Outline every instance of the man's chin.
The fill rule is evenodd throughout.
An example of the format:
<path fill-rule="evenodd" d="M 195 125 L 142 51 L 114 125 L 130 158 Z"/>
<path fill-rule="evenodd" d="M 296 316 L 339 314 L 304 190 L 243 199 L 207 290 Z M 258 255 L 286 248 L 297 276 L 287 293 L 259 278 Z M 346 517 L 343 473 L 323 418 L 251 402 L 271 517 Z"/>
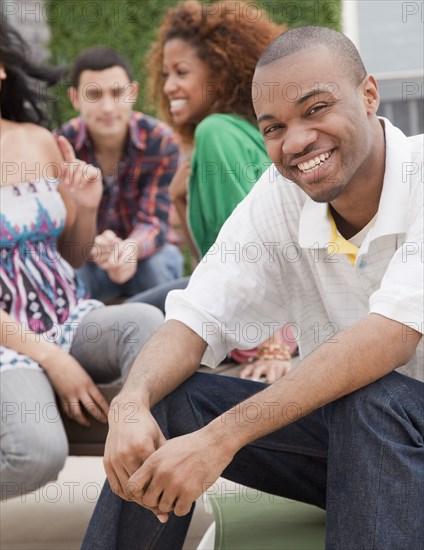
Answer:
<path fill-rule="evenodd" d="M 112 127 L 101 127 L 103 128 L 99 128 L 97 132 L 96 132 L 99 137 L 105 138 L 109 138 L 118 137 L 120 136 L 122 132 L 122 128 Z"/>
<path fill-rule="evenodd" d="M 308 183 L 297 177 L 296 177 L 294 173 L 289 173 L 286 171 L 281 169 L 281 165 L 276 165 L 277 169 L 283 177 L 293 182 L 315 202 L 320 203 L 327 203 L 332 201 L 339 197 L 344 191 L 346 186 L 340 183 L 334 182 L 329 182 L 324 179 L 315 181 Z"/>
<path fill-rule="evenodd" d="M 329 203 L 333 201 L 339 197 L 343 191 L 343 188 L 336 188 L 324 190 L 304 190 L 307 194 L 314 202 L 321 203 Z"/>

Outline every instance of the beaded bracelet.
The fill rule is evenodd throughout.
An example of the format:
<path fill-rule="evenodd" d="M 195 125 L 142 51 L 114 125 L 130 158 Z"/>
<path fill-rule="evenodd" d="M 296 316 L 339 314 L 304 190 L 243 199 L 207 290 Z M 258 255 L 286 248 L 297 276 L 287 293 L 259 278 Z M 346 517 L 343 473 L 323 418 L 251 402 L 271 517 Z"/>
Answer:
<path fill-rule="evenodd" d="M 259 360 L 271 360 L 290 361 L 291 357 L 290 351 L 288 346 L 274 343 L 267 341 L 259 346 L 258 350 Z"/>

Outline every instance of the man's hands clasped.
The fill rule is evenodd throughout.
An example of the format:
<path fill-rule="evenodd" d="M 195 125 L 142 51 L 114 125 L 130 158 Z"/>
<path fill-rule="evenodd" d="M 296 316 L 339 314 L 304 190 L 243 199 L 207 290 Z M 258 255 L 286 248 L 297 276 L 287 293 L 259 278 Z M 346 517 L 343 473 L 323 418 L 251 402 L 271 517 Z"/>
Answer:
<path fill-rule="evenodd" d="M 106 443 L 104 462 L 106 473 L 112 490 L 122 498 L 136 502 L 153 512 L 161 522 L 166 522 L 170 511 L 179 517 L 188 514 L 194 501 L 209 487 L 213 484 L 233 458 L 233 454 L 226 449 L 222 442 L 215 441 L 212 432 L 206 427 L 190 434 L 166 440 L 159 426 L 147 407 L 130 401 L 125 401 L 119 396 L 112 402 L 109 414 L 109 433 Z"/>

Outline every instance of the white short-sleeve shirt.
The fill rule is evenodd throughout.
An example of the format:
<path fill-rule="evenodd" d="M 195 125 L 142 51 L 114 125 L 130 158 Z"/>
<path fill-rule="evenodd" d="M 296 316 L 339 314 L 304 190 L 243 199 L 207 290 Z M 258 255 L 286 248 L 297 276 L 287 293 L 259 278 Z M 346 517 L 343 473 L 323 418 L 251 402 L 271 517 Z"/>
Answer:
<path fill-rule="evenodd" d="M 423 135 L 408 137 L 383 118 L 386 138 L 386 161 L 384 182 L 376 219 L 362 241 L 353 267 L 347 255 L 338 253 L 329 243 L 331 230 L 327 203 L 315 203 L 295 184 L 285 178 L 272 165 L 263 175 L 246 198 L 242 201 L 221 229 L 216 241 L 193 274 L 186 290 L 177 290 L 170 293 L 166 303 L 167 318 L 181 321 L 202 337 L 209 345 L 201 362 L 214 368 L 234 348 L 250 349 L 269 338 L 278 328 L 288 324 L 297 340 L 301 357 L 305 357 L 325 341 L 337 342 L 337 333 L 356 323 L 372 311 L 405 325 L 405 337 L 411 328 L 424 334 L 424 203 L 423 188 L 424 184 Z M 423 339 L 414 356 L 400 371 L 424 381 Z"/>

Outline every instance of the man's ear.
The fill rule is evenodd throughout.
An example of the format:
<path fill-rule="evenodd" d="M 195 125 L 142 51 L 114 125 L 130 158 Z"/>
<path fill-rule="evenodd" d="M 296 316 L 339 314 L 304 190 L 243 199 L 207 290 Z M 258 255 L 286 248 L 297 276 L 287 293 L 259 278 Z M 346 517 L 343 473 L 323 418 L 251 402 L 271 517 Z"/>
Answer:
<path fill-rule="evenodd" d="M 378 89 L 378 85 L 375 78 L 371 75 L 367 75 L 362 84 L 363 98 L 365 103 L 366 109 L 368 114 L 374 114 L 377 112 L 380 102 L 380 97 Z"/>
<path fill-rule="evenodd" d="M 78 96 L 78 92 L 77 88 L 73 87 L 69 87 L 67 90 L 68 96 L 75 110 L 79 111 L 80 107 Z"/>

